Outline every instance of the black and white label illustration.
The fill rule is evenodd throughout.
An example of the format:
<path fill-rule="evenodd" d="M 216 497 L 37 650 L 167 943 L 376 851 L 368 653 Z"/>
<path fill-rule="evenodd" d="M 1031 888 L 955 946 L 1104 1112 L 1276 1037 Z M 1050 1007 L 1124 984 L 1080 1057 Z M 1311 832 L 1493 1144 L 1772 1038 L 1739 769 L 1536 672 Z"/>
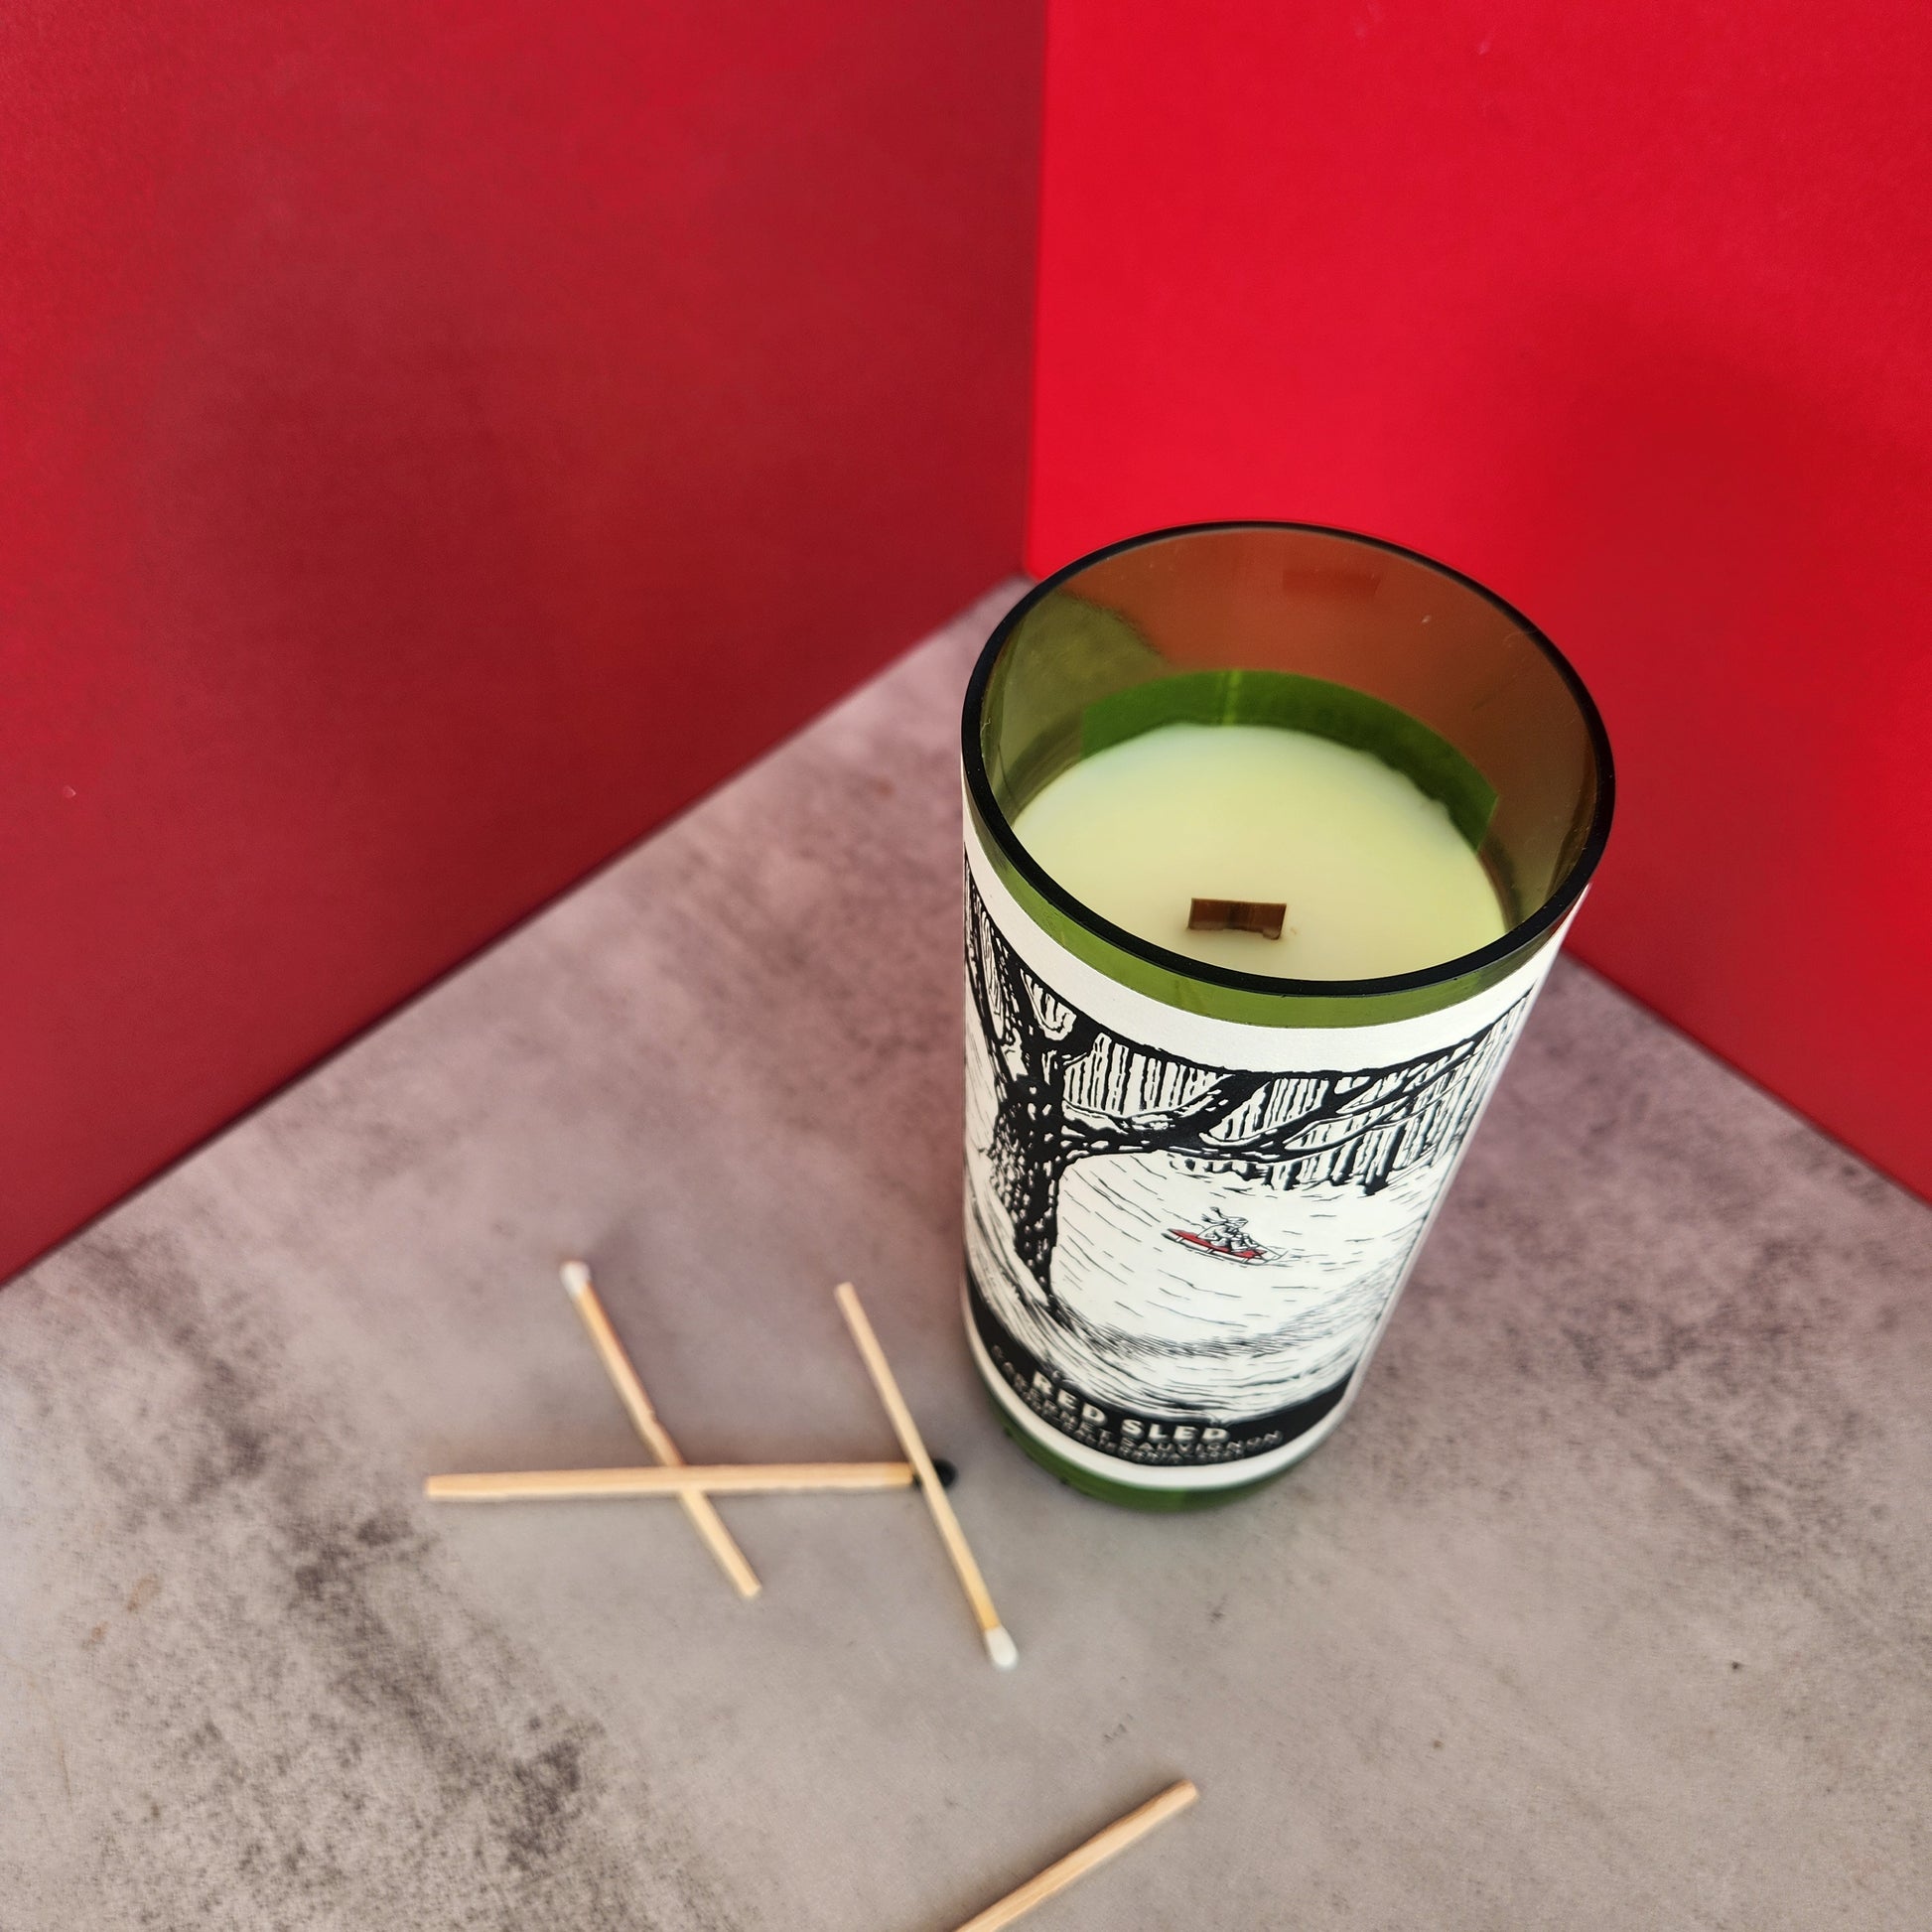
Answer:
<path fill-rule="evenodd" d="M 1449 1011 L 1384 1026 L 1311 1030 L 1245 1026 L 1185 1013 L 1120 986 L 1062 949 L 1022 912 L 980 854 L 970 851 L 966 896 L 966 1262 L 972 1340 L 1009 1412 L 1062 1455 L 1114 1479 L 1151 1487 L 1220 1486 L 1261 1476 L 1304 1453 L 1332 1424 L 1395 1297 L 1556 949 L 1553 944 L 1502 984 Z"/>

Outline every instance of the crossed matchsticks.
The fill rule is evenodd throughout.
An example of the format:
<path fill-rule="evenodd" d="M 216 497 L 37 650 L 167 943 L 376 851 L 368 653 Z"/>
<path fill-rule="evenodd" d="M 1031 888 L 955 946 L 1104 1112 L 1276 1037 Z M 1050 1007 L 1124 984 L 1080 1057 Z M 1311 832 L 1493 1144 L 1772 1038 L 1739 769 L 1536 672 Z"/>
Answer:
<path fill-rule="evenodd" d="M 907 1459 L 903 1462 L 688 1465 L 662 1424 L 606 1312 L 584 1261 L 564 1262 L 560 1276 L 638 1434 L 657 1459 L 658 1467 L 529 1471 L 430 1476 L 424 1492 L 432 1500 L 479 1501 L 674 1495 L 735 1587 L 748 1599 L 759 1593 L 760 1583 L 710 1501 L 711 1495 L 919 1487 L 978 1623 L 989 1658 L 1003 1670 L 1018 1663 L 1018 1651 L 997 1612 L 975 1558 L 853 1285 L 844 1283 L 835 1297 Z"/>
<path fill-rule="evenodd" d="M 497 1501 L 550 1498 L 674 1496 L 743 1598 L 756 1597 L 762 1586 L 710 1501 L 712 1495 L 919 1487 L 975 1615 L 989 1656 L 998 1667 L 1010 1670 L 1018 1661 L 1017 1648 L 1002 1622 L 909 1410 L 852 1284 L 840 1284 L 835 1297 L 906 1456 L 904 1462 L 688 1465 L 658 1417 L 600 1301 L 588 1265 L 571 1259 L 560 1274 L 618 1394 L 659 1466 L 439 1475 L 427 1478 L 424 1492 L 431 1500 Z M 958 1928 L 958 1932 L 999 1932 L 1194 1802 L 1197 1788 L 1184 1778 L 1118 1820 Z"/>

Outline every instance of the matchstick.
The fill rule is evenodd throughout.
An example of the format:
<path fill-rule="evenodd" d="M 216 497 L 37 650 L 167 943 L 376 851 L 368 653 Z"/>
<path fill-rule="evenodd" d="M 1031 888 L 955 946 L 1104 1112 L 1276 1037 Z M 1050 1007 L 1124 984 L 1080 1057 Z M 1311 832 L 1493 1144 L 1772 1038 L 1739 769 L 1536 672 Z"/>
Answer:
<path fill-rule="evenodd" d="M 597 1295 L 589 1268 L 581 1259 L 564 1262 L 560 1276 L 586 1326 L 593 1343 L 637 1432 L 661 1465 L 684 1467 L 684 1458 L 658 1417 Z M 759 1579 L 708 1498 L 700 1491 L 684 1490 L 679 1493 L 685 1513 L 743 1598 L 755 1598 L 762 1588 Z"/>
<path fill-rule="evenodd" d="M 893 1490 L 912 1487 L 916 1479 L 912 1464 L 905 1462 L 829 1463 L 687 1465 L 444 1474 L 427 1477 L 423 1493 L 432 1500 L 490 1501 L 549 1499 L 684 1497 L 707 1494 L 752 1494 Z"/>
<path fill-rule="evenodd" d="M 939 1479 L 918 1431 L 851 1282 L 837 1287 L 837 1300 L 906 1456 L 917 1473 L 920 1488 L 980 1627 L 988 1654 L 997 1667 L 1011 1670 L 1018 1662 L 1017 1646 L 1000 1619 L 978 1566 Z"/>
<path fill-rule="evenodd" d="M 1182 1779 L 1093 1837 L 1084 1844 L 958 1928 L 958 1932 L 1000 1932 L 1052 1895 L 1059 1892 L 1194 1802 L 1198 1794 L 1192 1782 Z"/>

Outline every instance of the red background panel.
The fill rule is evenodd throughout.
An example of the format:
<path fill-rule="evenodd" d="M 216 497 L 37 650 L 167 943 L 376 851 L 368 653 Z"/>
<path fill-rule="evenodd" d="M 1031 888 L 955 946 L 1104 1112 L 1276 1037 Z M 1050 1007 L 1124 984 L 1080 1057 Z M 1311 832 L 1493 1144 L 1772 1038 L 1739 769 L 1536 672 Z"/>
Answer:
<path fill-rule="evenodd" d="M 0 22 L 0 1270 L 2 1274 L 770 743 L 1017 563 L 1022 519 L 1037 150 L 1038 7 L 821 0 L 810 6 L 325 0 L 289 6 L 18 4 Z"/>
<path fill-rule="evenodd" d="M 1932 10 L 1888 0 L 1632 0 L 1597 8 L 1563 0 L 1052 0 L 1049 21 L 1031 565 L 1038 572 L 1136 529 L 1212 516 L 1273 515 L 1353 526 L 1425 549 L 1484 580 L 1543 624 L 1579 665 L 1603 706 L 1620 760 L 1619 828 L 1576 940 L 1586 958 L 1920 1191 L 1932 1191 L 1927 965 L 1932 953 Z"/>

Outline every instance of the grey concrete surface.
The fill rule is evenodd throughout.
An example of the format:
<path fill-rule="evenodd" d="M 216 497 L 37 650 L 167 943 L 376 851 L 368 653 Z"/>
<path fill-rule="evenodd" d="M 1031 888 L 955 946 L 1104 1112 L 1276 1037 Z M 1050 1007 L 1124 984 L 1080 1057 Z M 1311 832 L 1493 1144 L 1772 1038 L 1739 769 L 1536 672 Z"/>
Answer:
<path fill-rule="evenodd" d="M 1508 1075 L 1354 1415 L 1334 1442 L 1262 1500 L 1190 1519 L 1138 1518 L 1072 1496 L 1005 1445 L 971 1377 L 955 1309 L 959 1112 L 955 714 L 965 665 L 1003 592 L 700 808 L 0 1294 L 0 1927 L 52 1928 L 792 1928 L 816 1932 L 940 1932 L 1175 1774 L 1200 1782 L 1199 1807 L 1035 1921 L 1057 1932 L 1207 1927 L 1902 1928 L 1931 1922 L 1932 1214 L 1578 967 L 1560 969 Z M 829 1294 L 855 1276 L 935 1447 L 962 1466 L 955 1498 L 1024 1655 L 1016 1674 L 991 1671 L 914 1497 L 831 1497 L 724 1505 L 766 1592 L 740 1604 L 672 1505 L 593 1503 L 435 1511 L 418 1498 L 428 1470 L 641 1460 L 554 1276 L 566 1252 L 587 1251 L 668 1424 L 694 1459 L 876 1456 L 892 1444 Z"/>

